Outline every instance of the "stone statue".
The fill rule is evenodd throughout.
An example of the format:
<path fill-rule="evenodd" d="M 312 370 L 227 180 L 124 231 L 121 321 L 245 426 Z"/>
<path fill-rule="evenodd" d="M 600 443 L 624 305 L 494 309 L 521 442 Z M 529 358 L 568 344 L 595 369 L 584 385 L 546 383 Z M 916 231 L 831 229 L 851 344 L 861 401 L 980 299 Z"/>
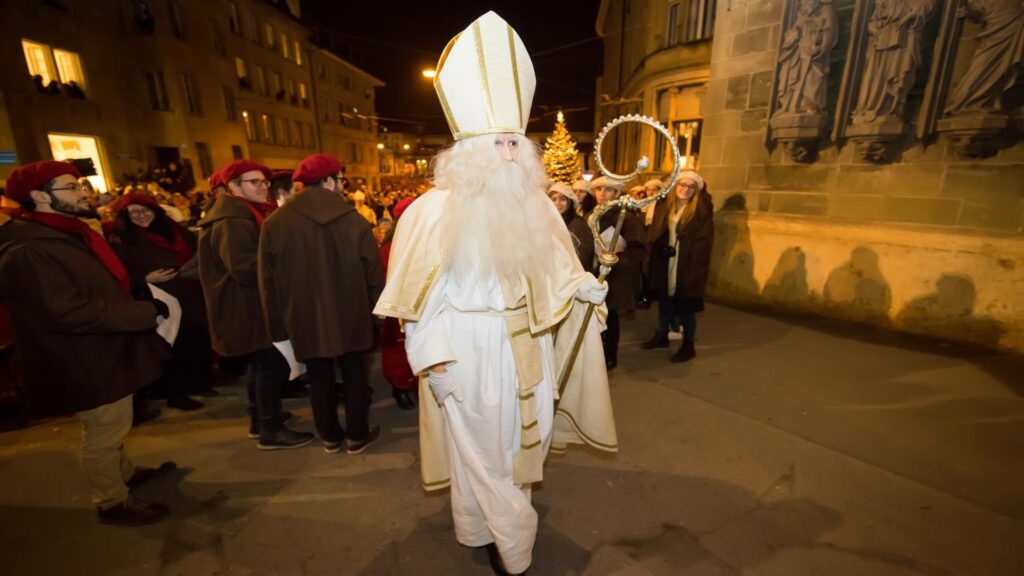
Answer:
<path fill-rule="evenodd" d="M 867 24 L 868 42 L 858 98 L 853 117 L 854 124 L 871 123 L 891 117 L 902 116 L 907 97 L 915 82 L 916 72 L 922 61 L 921 48 L 925 25 L 937 5 L 937 0 L 876 0 Z"/>
<path fill-rule="evenodd" d="M 830 0 L 799 0 L 796 19 L 785 33 L 780 51 L 777 87 L 778 106 L 775 114 L 823 114 L 826 109 L 826 92 L 829 67 L 829 55 L 837 40 L 837 13 Z"/>
<path fill-rule="evenodd" d="M 1024 62 L 1024 0 L 968 0 L 966 9 L 960 15 L 982 22 L 982 31 L 976 36 L 977 45 L 966 72 L 950 96 L 945 111 L 946 115 L 1001 112 L 1003 93 L 1014 84 Z"/>
<path fill-rule="evenodd" d="M 831 0 L 789 0 L 789 6 L 796 2 L 796 15 L 784 33 L 779 51 L 775 89 L 775 108 L 769 120 L 768 142 L 779 142 L 795 162 L 812 163 L 816 157 L 818 144 L 826 132 L 827 116 L 827 88 L 829 69 L 829 57 L 838 37 L 837 14 Z"/>

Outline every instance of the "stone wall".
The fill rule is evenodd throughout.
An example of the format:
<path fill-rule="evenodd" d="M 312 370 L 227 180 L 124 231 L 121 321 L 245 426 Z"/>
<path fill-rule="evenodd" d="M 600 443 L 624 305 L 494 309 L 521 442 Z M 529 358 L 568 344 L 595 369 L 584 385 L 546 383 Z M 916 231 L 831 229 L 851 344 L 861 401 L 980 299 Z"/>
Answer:
<path fill-rule="evenodd" d="M 703 104 L 705 124 L 701 169 L 716 203 L 717 233 L 710 292 L 722 298 L 818 313 L 984 345 L 1024 351 L 1024 210 L 1024 148 L 1019 97 L 1010 92 L 1003 100 L 1011 110 L 1007 127 L 986 140 L 983 149 L 967 146 L 963 137 L 939 130 L 940 121 L 925 122 L 927 108 L 935 110 L 966 71 L 981 25 L 942 18 L 947 2 L 936 2 L 920 34 L 922 60 L 899 112 L 891 118 L 905 124 L 886 137 L 881 123 L 872 124 L 866 141 L 851 137 L 853 123 L 835 122 L 836 116 L 854 118 L 856 66 L 846 64 L 863 51 L 850 52 L 857 19 L 871 14 L 871 1 L 835 0 L 836 36 L 822 92 L 826 105 L 820 122 L 778 123 L 781 47 L 799 6 L 783 0 L 733 0 L 719 5 L 708 92 Z M 934 64 L 944 41 L 953 43 L 947 49 L 946 85 L 935 81 L 943 66 Z M 788 125 L 804 131 L 786 141 Z M 942 35 L 958 25 L 959 36 Z"/>

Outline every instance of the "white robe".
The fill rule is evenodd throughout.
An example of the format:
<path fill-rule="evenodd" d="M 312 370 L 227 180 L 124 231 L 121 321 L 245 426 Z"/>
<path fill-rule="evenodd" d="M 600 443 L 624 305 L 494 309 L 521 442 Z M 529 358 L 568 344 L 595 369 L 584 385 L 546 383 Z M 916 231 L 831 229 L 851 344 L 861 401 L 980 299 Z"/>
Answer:
<path fill-rule="evenodd" d="M 516 485 L 513 481 L 513 457 L 520 444 L 519 383 L 505 318 L 505 301 L 497 281 L 477 278 L 456 278 L 444 272 L 430 291 L 419 322 L 405 322 L 406 348 L 411 368 L 418 373 L 437 363 L 446 363 L 462 400 L 450 396 L 442 403 L 448 434 L 451 475 L 451 498 L 456 538 L 462 544 L 475 547 L 495 542 L 508 571 L 516 573 L 525 571 L 531 563 L 539 519 L 530 501 L 530 485 Z M 545 455 L 550 446 L 554 414 L 555 363 L 552 338 L 550 332 L 540 335 L 544 379 L 536 388 L 538 425 Z"/>

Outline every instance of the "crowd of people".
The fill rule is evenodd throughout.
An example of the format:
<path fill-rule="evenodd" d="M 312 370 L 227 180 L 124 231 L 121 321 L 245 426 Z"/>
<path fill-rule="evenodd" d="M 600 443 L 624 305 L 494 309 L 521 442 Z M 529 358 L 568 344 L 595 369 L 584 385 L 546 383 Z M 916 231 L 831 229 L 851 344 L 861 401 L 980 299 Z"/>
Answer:
<path fill-rule="evenodd" d="M 713 234 L 711 200 L 700 174 L 687 170 L 666 196 L 641 214 L 594 210 L 625 194 L 625 184 L 607 177 L 570 184 L 549 182 L 535 144 L 524 137 L 535 85 L 531 60 L 516 32 L 491 11 L 451 41 L 434 84 L 460 106 L 445 109 L 456 143 L 434 159 L 432 188 L 406 183 L 350 190 L 338 159 L 314 153 L 291 170 L 274 171 L 252 160 L 232 160 L 209 177 L 207 193 L 196 192 L 178 170 L 130 182 L 105 198 L 93 192 L 74 163 L 40 160 L 13 171 L 3 195 L 18 205 L 0 210 L 0 299 L 10 312 L 24 365 L 25 408 L 43 415 L 77 413 L 82 425 L 81 463 L 101 522 L 124 525 L 150 524 L 168 516 L 169 507 L 131 497 L 133 488 L 176 469 L 172 461 L 151 468 L 134 465 L 122 447 L 148 386 L 167 397 L 168 406 L 187 411 L 203 406 L 194 396 L 212 396 L 211 369 L 216 358 L 243 368 L 250 437 L 261 450 L 295 449 L 318 440 L 327 453 L 361 454 L 380 436 L 380 425 L 371 425 L 367 354 L 377 345 L 398 407 L 420 410 L 421 473 L 425 491 L 450 488 L 456 540 L 467 546 L 486 548 L 497 574 L 523 573 L 531 564 L 538 519 L 531 503 L 531 486 L 543 479 L 545 457 L 573 442 L 611 453 L 618 449 L 607 375 L 618 363 L 620 317 L 642 305 L 648 294 L 658 302 L 658 323 L 644 349 L 667 348 L 674 333 L 683 341 L 672 362 L 692 360 L 697 314 L 702 308 Z M 287 385 L 301 376 L 307 384 L 316 434 L 291 428 L 281 402 Z M 619 260 L 604 282 L 599 279 L 594 231 L 608 243 L 619 220 L 622 232 L 612 247 Z M 491 97 L 476 72 L 484 53 L 496 63 L 487 75 L 517 91 Z M 660 195 L 665 185 L 653 178 L 630 194 Z M 517 66 L 496 57 L 515 50 Z M 344 427 L 338 415 L 339 396 L 344 406 Z"/>

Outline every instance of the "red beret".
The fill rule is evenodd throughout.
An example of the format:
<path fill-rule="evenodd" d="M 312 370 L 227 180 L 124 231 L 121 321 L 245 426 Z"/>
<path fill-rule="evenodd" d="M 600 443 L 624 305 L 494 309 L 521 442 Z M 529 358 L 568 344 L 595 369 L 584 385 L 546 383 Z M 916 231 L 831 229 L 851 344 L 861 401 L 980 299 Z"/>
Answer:
<path fill-rule="evenodd" d="M 78 169 L 68 162 L 47 160 L 27 164 L 16 169 L 7 177 L 5 195 L 10 199 L 20 203 L 29 198 L 30 191 L 38 189 L 52 180 L 62 175 L 68 174 L 78 178 L 82 177 Z"/>
<path fill-rule="evenodd" d="M 341 164 L 335 156 L 326 154 L 315 154 L 306 158 L 301 162 L 293 173 L 292 180 L 308 184 L 321 180 L 328 176 L 332 176 L 336 177 L 341 170 Z"/>
<path fill-rule="evenodd" d="M 211 191 L 218 187 L 226 185 L 225 184 L 220 170 L 216 170 L 209 176 L 208 181 L 209 187 Z"/>
<path fill-rule="evenodd" d="M 221 178 L 221 182 L 226 185 L 230 181 L 240 177 L 247 172 L 254 171 L 260 171 L 267 180 L 271 179 L 272 174 L 268 167 L 251 160 L 245 159 L 240 160 L 235 160 L 222 167 L 218 172 Z"/>
<path fill-rule="evenodd" d="M 291 180 L 293 174 L 293 170 L 273 170 L 271 179 L 275 180 L 287 178 L 287 179 Z"/>
<path fill-rule="evenodd" d="M 416 198 L 407 198 L 399 201 L 395 206 L 392 211 L 393 216 L 396 221 L 413 202 Z"/>
<path fill-rule="evenodd" d="M 130 193 L 121 197 L 121 208 L 124 208 L 130 205 L 140 205 L 149 208 L 155 212 L 163 211 L 156 199 L 152 197 L 134 193 Z"/>

